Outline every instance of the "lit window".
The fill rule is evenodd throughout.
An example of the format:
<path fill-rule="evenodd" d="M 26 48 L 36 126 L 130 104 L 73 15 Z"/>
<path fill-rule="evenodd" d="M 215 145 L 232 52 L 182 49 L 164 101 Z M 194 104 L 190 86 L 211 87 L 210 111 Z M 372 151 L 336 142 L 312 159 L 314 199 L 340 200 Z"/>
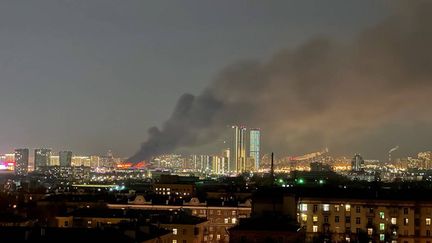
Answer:
<path fill-rule="evenodd" d="M 235 216 L 236 215 L 236 211 L 234 209 L 232 212 L 232 216 Z"/>
<path fill-rule="evenodd" d="M 345 209 L 348 213 L 350 211 L 351 207 L 348 203 L 346 206 L 345 204 Z"/>
<path fill-rule="evenodd" d="M 225 218 L 224 220 L 225 224 L 228 224 L 229 222 L 229 218 Z"/>
<path fill-rule="evenodd" d="M 394 225 L 396 225 L 397 221 L 397 219 L 395 218 L 391 218 L 391 223 Z"/>
<path fill-rule="evenodd" d="M 317 222 L 318 220 L 318 216 L 313 216 L 313 222 Z"/>
<path fill-rule="evenodd" d="M 172 243 L 177 243 L 177 240 L 172 240 Z"/>
<path fill-rule="evenodd" d="M 302 212 L 306 212 L 307 210 L 307 204 L 300 204 L 300 208 Z"/>
<path fill-rule="evenodd" d="M 219 240 L 221 239 L 221 235 L 219 234 L 218 233 L 216 239 Z"/>
<path fill-rule="evenodd" d="M 429 225 L 427 226 L 431 225 L 431 218 L 426 218 L 426 225 Z"/>
<path fill-rule="evenodd" d="M 305 214 L 301 214 L 301 217 L 303 222 L 307 222 L 307 215 Z"/>
<path fill-rule="evenodd" d="M 373 235 L 373 228 L 368 228 L 367 231 L 368 235 L 371 236 Z"/>
<path fill-rule="evenodd" d="M 178 233 L 178 231 L 175 227 L 173 230 L 173 235 L 177 235 Z"/>
<path fill-rule="evenodd" d="M 236 218 L 232 218 L 232 224 L 236 224 L 237 223 L 237 219 Z"/>
<path fill-rule="evenodd" d="M 323 204 L 323 211 L 328 212 L 330 209 L 330 205 L 328 204 Z"/>
<path fill-rule="evenodd" d="M 380 241 L 384 241 L 385 239 L 385 234 L 380 234 Z"/>
<path fill-rule="evenodd" d="M 404 218 L 404 225 L 408 225 L 408 218 Z"/>
<path fill-rule="evenodd" d="M 318 232 L 318 226 L 314 225 L 313 227 L 313 231 L 314 233 Z"/>
<path fill-rule="evenodd" d="M 384 231 L 385 229 L 385 224 L 384 223 L 380 223 L 379 227 L 381 231 Z"/>
<path fill-rule="evenodd" d="M 385 217 L 385 213 L 384 212 L 380 212 L 379 215 L 380 219 L 384 219 Z"/>
<path fill-rule="evenodd" d="M 339 205 L 335 205 L 335 211 L 338 212 L 340 211 L 340 206 Z"/>

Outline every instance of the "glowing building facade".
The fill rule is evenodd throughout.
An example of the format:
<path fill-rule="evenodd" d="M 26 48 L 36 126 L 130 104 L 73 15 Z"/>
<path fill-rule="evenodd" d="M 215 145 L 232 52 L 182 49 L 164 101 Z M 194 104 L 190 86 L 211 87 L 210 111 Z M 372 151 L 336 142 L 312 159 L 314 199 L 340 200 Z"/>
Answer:
<path fill-rule="evenodd" d="M 90 167 L 91 165 L 91 160 L 90 156 L 72 156 L 71 159 L 71 166 L 79 166 Z"/>
<path fill-rule="evenodd" d="M 254 159 L 254 164 L 255 170 L 258 170 L 260 165 L 260 130 L 258 129 L 251 129 L 250 132 L 250 151 L 249 156 Z"/>
<path fill-rule="evenodd" d="M 50 160 L 50 166 L 59 166 L 60 162 L 59 159 L 60 161 L 60 157 L 57 155 L 51 155 Z"/>
<path fill-rule="evenodd" d="M 246 127 L 242 126 L 231 126 L 234 131 L 234 139 L 233 160 L 234 168 L 231 169 L 237 173 L 240 173 L 245 171 L 246 164 L 245 166 L 246 160 L 246 145 L 245 141 L 246 133 Z"/>
<path fill-rule="evenodd" d="M 226 168 L 225 172 L 229 172 L 231 168 L 231 149 L 229 148 L 227 148 L 223 150 L 223 157 L 225 158 L 226 164 Z"/>

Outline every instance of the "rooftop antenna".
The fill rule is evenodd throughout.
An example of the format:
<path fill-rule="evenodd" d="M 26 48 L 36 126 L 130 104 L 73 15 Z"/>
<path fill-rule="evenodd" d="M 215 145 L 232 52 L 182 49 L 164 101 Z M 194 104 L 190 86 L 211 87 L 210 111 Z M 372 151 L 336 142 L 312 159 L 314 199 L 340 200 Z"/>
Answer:
<path fill-rule="evenodd" d="M 274 185 L 274 154 L 272 151 L 271 156 L 271 176 L 272 182 L 271 184 L 273 188 Z"/>

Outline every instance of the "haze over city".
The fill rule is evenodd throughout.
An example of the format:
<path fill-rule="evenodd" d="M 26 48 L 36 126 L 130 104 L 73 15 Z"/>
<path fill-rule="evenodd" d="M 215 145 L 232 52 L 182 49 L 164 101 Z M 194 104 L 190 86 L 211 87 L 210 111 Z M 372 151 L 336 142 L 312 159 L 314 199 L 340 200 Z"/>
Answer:
<path fill-rule="evenodd" d="M 175 2 L 167 5 L 158 1 L 148 2 L 132 1 L 126 5 L 119 5 L 114 1 L 42 1 L 27 3 L 10 1 L 2 3 L 0 18 L 2 32 L 0 66 L 0 151 L 5 153 L 19 147 L 65 149 L 84 154 L 104 154 L 110 149 L 135 161 L 146 160 L 154 155 L 176 152 L 208 152 L 222 143 L 228 127 L 233 123 L 262 128 L 262 151 L 274 151 L 281 155 L 295 155 L 328 148 L 336 155 L 351 155 L 361 153 L 367 158 L 384 159 L 390 148 L 399 145 L 398 155 L 405 156 L 429 149 L 432 129 L 429 102 L 432 57 L 430 45 L 432 38 L 430 28 L 431 4 L 426 1 L 362 1 L 357 2 L 335 1 L 275 1 L 270 4 L 261 1 Z"/>

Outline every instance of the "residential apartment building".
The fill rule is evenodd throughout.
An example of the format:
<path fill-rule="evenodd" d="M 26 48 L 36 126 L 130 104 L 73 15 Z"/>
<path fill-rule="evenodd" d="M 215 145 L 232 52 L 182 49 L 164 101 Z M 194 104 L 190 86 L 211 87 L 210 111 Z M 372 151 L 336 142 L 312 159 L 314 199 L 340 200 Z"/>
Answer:
<path fill-rule="evenodd" d="M 207 220 L 205 227 L 203 238 L 203 242 L 229 242 L 229 238 L 228 229 L 238 224 L 239 219 L 245 218 L 249 218 L 251 213 L 251 201 L 247 201 L 244 203 L 240 203 L 233 205 L 226 203 L 214 204 L 210 204 L 206 202 L 201 202 L 196 198 L 192 198 L 189 202 L 185 202 L 181 205 L 168 205 L 154 204 L 150 201 L 146 201 L 144 197 L 138 194 L 135 199 L 127 204 L 108 204 L 108 207 L 114 209 L 125 209 L 156 210 L 160 211 L 164 210 L 168 211 L 181 210 L 189 212 L 192 216 L 196 216 Z"/>
<path fill-rule="evenodd" d="M 203 242 L 206 232 L 207 220 L 201 218 L 188 215 L 181 211 L 168 211 L 164 210 L 160 211 L 147 211 L 128 209 L 85 208 L 84 208 L 83 209 L 79 209 L 64 215 L 60 215 L 55 217 L 56 222 L 55 227 L 60 228 L 98 228 L 111 227 L 115 225 L 121 226 L 124 225 L 138 225 L 141 227 L 149 227 L 145 225 L 150 224 L 173 232 L 170 235 L 165 237 L 166 243 L 196 243 Z"/>
<path fill-rule="evenodd" d="M 330 239 L 334 242 L 352 242 L 363 239 L 374 242 L 409 243 L 432 243 L 432 237 L 431 233 L 432 229 L 431 221 L 432 217 L 432 201 L 428 202 L 401 200 L 365 199 L 359 199 L 319 198 L 310 197 L 306 198 L 300 198 L 298 202 L 298 220 L 301 225 L 306 231 L 306 235 L 309 240 L 320 238 L 325 238 Z"/>

